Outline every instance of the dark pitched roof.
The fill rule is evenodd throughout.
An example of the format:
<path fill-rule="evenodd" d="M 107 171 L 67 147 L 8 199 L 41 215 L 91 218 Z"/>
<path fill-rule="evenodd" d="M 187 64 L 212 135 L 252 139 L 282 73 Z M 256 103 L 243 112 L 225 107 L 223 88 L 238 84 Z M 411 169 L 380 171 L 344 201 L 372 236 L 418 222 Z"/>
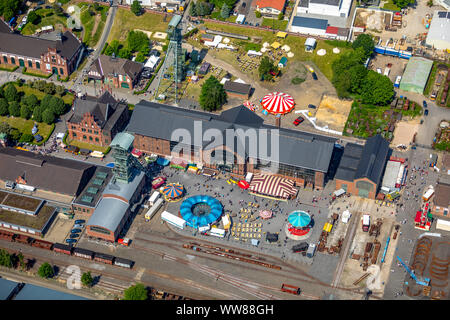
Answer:
<path fill-rule="evenodd" d="M 24 178 L 30 186 L 63 194 L 74 196 L 79 194 L 90 178 L 95 170 L 95 166 L 78 161 L 47 156 L 38 155 L 31 152 L 19 150 L 12 148 L 0 148 L 0 179 L 15 181 L 19 176 Z"/>
<path fill-rule="evenodd" d="M 326 29 L 328 25 L 328 21 L 329 20 L 304 17 L 295 16 L 292 22 L 292 26 L 302 27 L 316 29 L 326 30 Z"/>
<path fill-rule="evenodd" d="M 108 56 L 104 55 L 100 55 L 98 59 L 94 62 L 91 68 L 95 68 L 97 72 L 103 76 L 108 76 L 108 77 L 116 75 L 126 75 L 130 77 L 134 81 L 142 70 L 143 68 L 143 64 L 120 58 L 115 58 Z"/>
<path fill-rule="evenodd" d="M 25 36 L 20 34 L 0 32 L 0 51 L 24 56 L 39 59 L 43 53 L 47 53 L 49 48 L 56 48 L 57 52 L 63 57 L 69 59 L 75 54 L 82 44 L 70 31 L 67 31 L 61 35 L 61 40 L 49 40 L 32 36 Z"/>
<path fill-rule="evenodd" d="M 6 22 L 0 18 L 0 33 L 12 33 L 12 31 Z"/>
<path fill-rule="evenodd" d="M 389 148 L 389 143 L 379 135 L 368 138 L 364 147 L 350 143 L 345 147 L 335 178 L 348 181 L 352 181 L 356 179 L 367 178 L 376 184 L 380 183 L 385 167 L 390 149 Z"/>
<path fill-rule="evenodd" d="M 83 118 L 84 114 L 89 113 L 93 115 L 96 122 L 102 129 L 109 129 L 113 127 L 120 116 L 127 107 L 125 104 L 120 103 L 114 99 L 108 91 L 105 91 L 99 98 L 88 96 L 81 98 L 77 98 L 74 103 L 74 113 L 68 121 L 70 123 L 79 123 Z"/>
<path fill-rule="evenodd" d="M 200 121 L 204 132 L 209 129 L 217 129 L 225 134 L 227 129 L 240 129 L 245 131 L 249 129 L 267 129 L 269 145 L 267 154 L 271 154 L 271 150 L 277 146 L 279 153 L 278 162 L 308 169 L 327 172 L 336 139 L 314 134 L 271 126 L 264 124 L 263 119 L 242 105 L 222 112 L 220 115 L 204 112 L 189 110 L 172 106 L 149 102 L 142 100 L 135 107 L 126 131 L 146 136 L 167 140 L 171 140 L 172 133 L 177 129 L 184 129 L 190 132 L 193 140 L 191 144 L 207 149 L 211 142 L 196 141 L 194 131 L 194 122 Z M 244 143 L 243 138 L 234 145 L 245 144 L 245 151 L 248 156 L 248 143 Z M 275 146 L 271 146 L 272 136 L 277 142 Z"/>
<path fill-rule="evenodd" d="M 227 91 L 234 92 L 236 93 L 249 95 L 251 91 L 252 88 L 251 85 L 238 82 L 230 81 L 226 81 L 224 85 L 224 89 Z"/>

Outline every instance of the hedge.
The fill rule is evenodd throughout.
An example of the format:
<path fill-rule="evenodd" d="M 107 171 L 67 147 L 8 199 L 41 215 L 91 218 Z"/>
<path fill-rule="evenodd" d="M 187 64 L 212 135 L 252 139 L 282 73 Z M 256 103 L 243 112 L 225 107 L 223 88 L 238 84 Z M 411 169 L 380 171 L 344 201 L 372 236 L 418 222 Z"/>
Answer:
<path fill-rule="evenodd" d="M 30 72 L 27 72 L 27 68 L 25 66 L 22 72 L 22 74 L 38 77 L 46 79 L 50 78 L 53 75 L 51 74 L 50 74 L 46 76 L 42 75 L 43 74 L 38 74 Z"/>
<path fill-rule="evenodd" d="M 36 143 L 37 146 L 41 146 L 42 145 L 46 142 L 47 142 L 50 137 L 53 133 L 55 129 L 55 124 L 54 122 L 51 126 L 51 129 L 49 134 L 45 139 L 38 143 Z"/>
<path fill-rule="evenodd" d="M 8 68 L 0 67 L 0 70 L 4 71 L 13 72 L 19 68 L 19 66 L 15 66 L 11 68 Z"/>

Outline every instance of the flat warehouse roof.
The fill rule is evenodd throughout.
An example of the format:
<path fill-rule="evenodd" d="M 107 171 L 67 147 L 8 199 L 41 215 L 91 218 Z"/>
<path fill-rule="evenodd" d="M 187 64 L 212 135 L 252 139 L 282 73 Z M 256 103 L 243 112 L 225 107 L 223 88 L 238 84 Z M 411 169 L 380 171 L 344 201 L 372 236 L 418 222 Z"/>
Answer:
<path fill-rule="evenodd" d="M 53 215 L 55 211 L 55 207 L 44 205 L 38 212 L 36 215 L 31 215 L 0 209 L 0 221 L 9 224 L 20 226 L 37 230 L 41 231 Z"/>

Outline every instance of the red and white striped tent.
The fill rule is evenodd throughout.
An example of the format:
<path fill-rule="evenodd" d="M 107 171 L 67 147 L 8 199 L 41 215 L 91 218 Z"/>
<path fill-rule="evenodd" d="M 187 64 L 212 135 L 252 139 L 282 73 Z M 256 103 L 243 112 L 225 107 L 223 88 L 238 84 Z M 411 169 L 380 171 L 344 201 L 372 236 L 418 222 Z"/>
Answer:
<path fill-rule="evenodd" d="M 298 191 L 294 186 L 295 182 L 292 180 L 272 175 L 266 175 L 256 174 L 253 178 L 250 184 L 249 191 L 254 194 L 267 196 L 272 197 L 279 199 L 288 199 L 296 196 Z"/>
<path fill-rule="evenodd" d="M 247 100 L 247 101 L 244 102 L 243 105 L 252 111 L 255 111 L 255 105 L 251 102 Z"/>
<path fill-rule="evenodd" d="M 289 112 L 293 109 L 295 104 L 294 99 L 290 95 L 280 92 L 273 92 L 268 94 L 261 100 L 261 104 L 264 109 L 268 112 L 272 114 L 285 114 Z"/>

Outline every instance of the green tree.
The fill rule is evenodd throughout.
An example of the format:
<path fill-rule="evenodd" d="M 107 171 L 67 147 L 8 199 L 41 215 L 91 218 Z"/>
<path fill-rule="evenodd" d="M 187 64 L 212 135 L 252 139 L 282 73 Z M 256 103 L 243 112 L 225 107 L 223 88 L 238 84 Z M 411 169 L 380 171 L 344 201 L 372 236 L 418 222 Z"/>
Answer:
<path fill-rule="evenodd" d="M 52 95 L 48 95 L 48 94 L 41 100 L 40 105 L 42 107 L 42 111 L 50 107 L 51 103 L 51 101 L 53 97 Z"/>
<path fill-rule="evenodd" d="M 43 92 L 44 90 L 44 93 L 51 95 L 55 94 L 56 89 L 56 85 L 52 82 L 47 82 L 49 83 L 46 83 Z"/>
<path fill-rule="evenodd" d="M 83 285 L 87 287 L 91 287 L 93 284 L 94 279 L 93 278 L 90 271 L 82 274 L 81 281 Z"/>
<path fill-rule="evenodd" d="M 119 57 L 125 59 L 130 59 L 132 55 L 132 53 L 130 49 L 126 47 L 125 47 L 119 50 Z"/>
<path fill-rule="evenodd" d="M 415 3 L 415 0 L 393 0 L 394 4 L 400 8 L 402 9 L 408 7 L 410 5 L 411 5 Z"/>
<path fill-rule="evenodd" d="M 106 55 L 111 56 L 114 54 L 116 57 L 119 56 L 119 51 L 121 47 L 121 45 L 119 41 L 117 40 L 113 40 L 111 43 L 106 49 L 104 53 Z"/>
<path fill-rule="evenodd" d="M 427 3 L 428 8 L 429 7 L 432 7 L 433 5 L 433 0 L 429 0 Z"/>
<path fill-rule="evenodd" d="M 17 256 L 17 257 L 19 264 L 20 268 L 23 270 L 27 269 L 26 268 L 26 263 L 25 263 L 23 254 L 20 251 Z"/>
<path fill-rule="evenodd" d="M 146 61 L 146 56 L 141 52 L 139 52 L 136 57 L 135 61 L 138 62 L 142 63 Z"/>
<path fill-rule="evenodd" d="M 261 18 L 262 16 L 261 12 L 259 11 L 255 11 L 255 14 L 256 18 Z"/>
<path fill-rule="evenodd" d="M 0 98 L 0 116 L 7 116 L 9 113 L 9 106 L 8 101 L 4 98 Z"/>
<path fill-rule="evenodd" d="M 19 140 L 19 142 L 28 143 L 32 143 L 34 141 L 34 137 L 33 135 L 28 133 L 23 133 L 25 134 L 22 134 Z"/>
<path fill-rule="evenodd" d="M 28 106 L 24 104 L 25 105 L 21 105 L 20 110 L 20 117 L 25 119 L 29 119 L 32 115 L 32 111 Z"/>
<path fill-rule="evenodd" d="M 226 102 L 227 96 L 222 84 L 213 76 L 210 76 L 205 82 L 202 86 L 201 91 L 199 99 L 200 106 L 205 110 L 209 111 L 213 111 L 217 110 Z"/>
<path fill-rule="evenodd" d="M 130 287 L 124 291 L 124 299 L 127 300 L 147 300 L 148 298 L 148 290 L 143 284 L 139 283 Z"/>
<path fill-rule="evenodd" d="M 7 85 L 4 91 L 4 95 L 8 102 L 17 101 L 19 101 L 19 97 L 20 97 L 16 88 L 14 84 L 11 83 Z"/>
<path fill-rule="evenodd" d="M 36 13 L 34 10 L 29 13 L 27 18 L 27 22 L 31 23 L 35 25 L 38 24 L 40 18 Z"/>
<path fill-rule="evenodd" d="M 278 15 L 278 20 L 280 20 L 280 21 L 284 19 L 284 15 L 281 11 Z"/>
<path fill-rule="evenodd" d="M 13 260 L 11 254 L 10 254 L 5 250 L 4 249 L 0 249 L 0 265 L 10 268 L 14 267 L 13 266 Z"/>
<path fill-rule="evenodd" d="M 260 65 L 258 68 L 259 76 L 261 80 L 268 81 L 273 79 L 273 75 L 269 72 L 274 72 L 276 71 L 276 67 L 272 61 L 266 56 L 264 56 L 261 61 Z"/>
<path fill-rule="evenodd" d="M 10 133 L 12 129 L 10 125 L 6 122 L 1 122 L 0 125 L 0 133 L 4 133 L 8 135 L 10 135 Z"/>
<path fill-rule="evenodd" d="M 60 96 L 64 96 L 66 91 L 65 87 L 61 85 L 57 85 L 59 86 L 56 86 L 55 93 L 59 95 Z"/>
<path fill-rule="evenodd" d="M 20 8 L 21 2 L 20 0 L 3 0 L 1 1 L 0 2 L 0 16 L 3 16 L 4 20 L 8 22 L 9 20 L 17 14 Z"/>
<path fill-rule="evenodd" d="M 42 117 L 43 107 L 39 106 L 38 106 L 33 110 L 33 114 L 32 117 L 34 121 L 38 122 L 42 122 Z"/>
<path fill-rule="evenodd" d="M 39 101 L 35 95 L 33 94 L 28 95 L 24 96 L 23 101 L 24 105 L 25 104 L 32 109 L 34 109 L 38 104 L 39 106 Z"/>
<path fill-rule="evenodd" d="M 44 122 L 48 124 L 50 124 L 54 123 L 55 120 L 55 116 L 53 110 L 50 109 L 52 108 L 46 108 L 42 113 L 42 122 Z"/>
<path fill-rule="evenodd" d="M 38 275 L 41 277 L 46 279 L 54 276 L 54 272 L 53 268 L 49 263 L 45 262 L 39 267 L 38 271 Z"/>
<path fill-rule="evenodd" d="M 18 102 L 17 101 L 13 101 L 9 103 L 9 109 L 8 107 L 9 113 L 10 115 L 16 117 L 20 117 L 20 106 Z"/>
<path fill-rule="evenodd" d="M 65 113 L 66 109 L 65 103 L 64 102 L 61 98 L 54 96 L 50 99 L 49 104 L 49 109 L 52 110 L 55 115 L 55 116 L 59 116 Z"/>
<path fill-rule="evenodd" d="M 139 1 L 138 0 L 134 0 L 131 6 L 131 10 L 136 16 L 140 16 L 142 12 L 142 7 Z"/>
<path fill-rule="evenodd" d="M 363 48 L 365 55 L 366 59 L 372 55 L 375 45 L 371 35 L 365 33 L 358 35 L 358 36 L 355 40 L 352 45 L 353 49 L 362 48 Z"/>
<path fill-rule="evenodd" d="M 14 128 L 12 128 L 9 135 L 12 140 L 15 141 L 19 141 L 22 135 L 22 134 L 18 129 Z"/>
<path fill-rule="evenodd" d="M 148 47 L 149 45 L 149 40 L 148 36 L 144 33 L 140 31 L 133 31 L 133 30 L 128 33 L 127 40 L 127 45 L 129 49 L 133 52 L 139 51 L 141 47 L 146 43 Z"/>
<path fill-rule="evenodd" d="M 350 92 L 353 93 L 357 93 L 359 94 L 366 78 L 368 70 L 365 68 L 363 64 L 358 64 L 349 68 L 348 72 L 350 80 L 351 85 L 350 86 Z"/>
<path fill-rule="evenodd" d="M 221 10 L 220 15 L 223 19 L 227 19 L 230 15 L 230 8 L 225 2 L 222 6 Z"/>
<path fill-rule="evenodd" d="M 362 87 L 361 94 L 362 102 L 365 103 L 375 105 L 385 105 L 391 102 L 394 95 L 394 88 L 392 83 L 389 78 L 376 72 L 372 70 L 369 70 L 366 78 Z"/>

